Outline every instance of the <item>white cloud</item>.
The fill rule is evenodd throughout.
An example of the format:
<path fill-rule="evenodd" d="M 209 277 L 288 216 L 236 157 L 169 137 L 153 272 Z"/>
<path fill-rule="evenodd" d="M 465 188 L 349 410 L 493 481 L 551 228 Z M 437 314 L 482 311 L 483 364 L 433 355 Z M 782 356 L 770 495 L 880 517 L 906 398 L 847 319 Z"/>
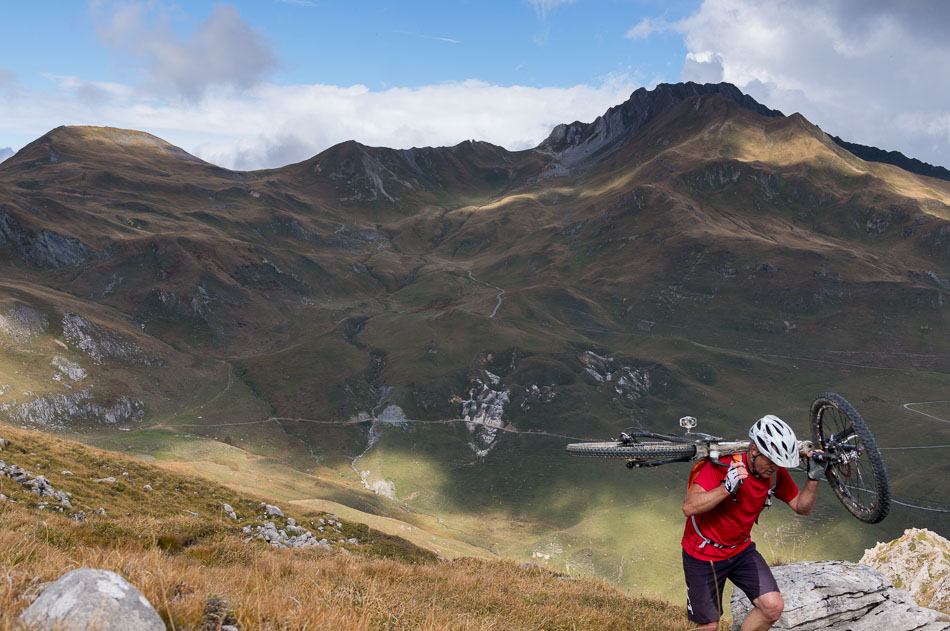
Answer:
<path fill-rule="evenodd" d="M 157 1 L 113 5 L 97 4 L 95 14 L 99 22 L 98 32 L 101 40 L 124 56 L 123 63 L 128 64 L 128 54 L 141 61 L 146 80 L 144 87 L 153 95 L 167 94 L 169 90 L 193 102 L 199 100 L 209 88 L 226 86 L 239 90 L 251 88 L 277 67 L 277 61 L 267 40 L 244 22 L 236 8 L 220 5 L 215 7 L 212 14 L 187 37 L 181 37 L 173 28 L 176 10 Z"/>
<path fill-rule="evenodd" d="M 29 132 L 34 139 L 57 125 L 107 125 L 141 130 L 157 135 L 210 162 L 229 168 L 247 170 L 280 166 L 306 159 L 337 143 L 352 139 L 368 145 L 401 148 L 416 146 L 451 146 L 468 139 L 488 141 L 516 151 L 540 144 L 555 125 L 576 120 L 591 121 L 612 106 L 624 101 L 638 85 L 626 76 L 608 78 L 598 85 L 582 85 L 566 88 L 542 88 L 494 85 L 473 80 L 409 88 L 396 88 L 374 91 L 362 86 L 296 85 L 287 87 L 264 83 L 240 95 L 225 88 L 209 88 L 201 101 L 186 105 L 139 100 L 134 90 L 113 84 L 89 84 L 72 77 L 57 77 L 56 91 L 26 95 L 17 101 L 0 101 L 0 134 Z M 77 95 L 80 87 L 92 85 L 103 98 L 81 100 Z"/>
<path fill-rule="evenodd" d="M 529 0 L 530 4 L 534 7 L 539 17 L 542 21 L 545 20 L 548 12 L 561 5 L 568 4 L 572 4 L 577 0 Z"/>
<path fill-rule="evenodd" d="M 950 65 L 950 39 L 944 35 L 950 22 L 950 3 L 894 3 L 881 0 L 843 0 L 831 4 L 820 0 L 705 0 L 696 13 L 675 25 L 683 34 L 688 52 L 682 71 L 683 80 L 708 81 L 723 80 L 735 84 L 758 100 L 787 114 L 798 111 L 828 132 L 854 142 L 902 152 L 928 162 L 950 167 L 950 140 L 946 122 L 950 117 L 950 85 L 944 73 Z"/>
<path fill-rule="evenodd" d="M 447 43 L 460 44 L 462 41 L 451 38 L 439 36 L 428 35 L 416 33 L 405 31 L 394 31 L 397 33 L 423 39 L 446 42 Z"/>
<path fill-rule="evenodd" d="M 625 37 L 629 39 L 640 40 L 644 40 L 650 37 L 653 33 L 660 32 L 664 32 L 670 30 L 671 26 L 664 18 L 655 18 L 645 17 L 637 24 L 628 30 Z"/>
<path fill-rule="evenodd" d="M 15 153 L 11 147 L 2 147 L 0 150 L 0 162 L 4 161 Z"/>
<path fill-rule="evenodd" d="M 698 83 L 719 83 L 723 81 L 723 66 L 721 56 L 707 52 L 699 53 L 692 53 L 687 53 L 682 72 L 683 77 Z"/>
<path fill-rule="evenodd" d="M 333 86 L 263 86 L 254 92 L 255 102 L 231 100 L 209 103 L 209 111 L 200 118 L 214 118 L 212 110 L 237 125 L 228 125 L 227 135 L 203 141 L 194 146 L 197 153 L 212 162 L 247 169 L 281 165 L 307 158 L 332 145 L 351 139 L 373 146 L 408 148 L 415 146 L 450 146 L 467 139 L 485 140 L 515 150 L 533 147 L 546 137 L 556 124 L 578 120 L 591 120 L 613 105 L 625 100 L 636 86 L 631 82 L 619 80 L 596 87 L 582 85 L 569 88 L 504 87 L 475 81 L 373 91 L 361 86 L 344 88 Z M 237 137 L 232 129 L 245 130 Z"/>

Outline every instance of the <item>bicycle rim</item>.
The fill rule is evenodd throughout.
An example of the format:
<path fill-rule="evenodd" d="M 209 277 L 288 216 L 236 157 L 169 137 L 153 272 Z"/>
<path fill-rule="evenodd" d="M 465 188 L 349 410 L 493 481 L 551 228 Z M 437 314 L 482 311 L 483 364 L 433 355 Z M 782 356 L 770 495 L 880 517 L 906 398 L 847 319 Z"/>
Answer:
<path fill-rule="evenodd" d="M 875 440 L 863 419 L 849 402 L 836 393 L 823 393 L 818 396 L 812 405 L 810 417 L 813 442 L 816 446 L 837 457 L 835 463 L 828 469 L 826 477 L 835 494 L 848 511 L 860 520 L 869 523 L 878 523 L 887 515 L 890 505 L 889 486 L 886 470 Z"/>
<path fill-rule="evenodd" d="M 581 456 L 613 458 L 623 458 L 639 462 L 643 462 L 681 458 L 692 458 L 696 452 L 696 445 L 663 441 L 625 443 L 616 441 L 606 442 L 581 443 L 569 444 L 566 448 L 568 453 Z"/>

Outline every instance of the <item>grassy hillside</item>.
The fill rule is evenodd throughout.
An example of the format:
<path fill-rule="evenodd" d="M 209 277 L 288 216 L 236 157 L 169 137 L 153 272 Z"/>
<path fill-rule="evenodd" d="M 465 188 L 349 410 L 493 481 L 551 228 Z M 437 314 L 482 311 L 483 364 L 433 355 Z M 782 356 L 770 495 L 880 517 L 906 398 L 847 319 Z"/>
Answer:
<path fill-rule="evenodd" d="M 0 455 L 7 465 L 16 464 L 36 474 L 44 474 L 57 490 L 70 492 L 73 507 L 60 512 L 10 479 L 0 476 L 0 555 L 0 629 L 12 629 L 14 620 L 46 583 L 77 567 L 103 568 L 121 574 L 146 595 L 171 630 L 202 629 L 215 609 L 241 628 L 380 629 L 485 629 L 503 627 L 525 629 L 634 629 L 675 631 L 688 628 L 681 607 L 626 596 L 603 583 L 575 579 L 536 567 L 521 568 L 516 562 L 459 558 L 448 562 L 399 538 L 380 534 L 359 523 L 343 522 L 334 535 L 342 539 L 357 538 L 360 543 L 333 544 L 333 549 L 279 550 L 258 541 L 244 541 L 239 527 L 260 522 L 261 501 L 191 476 L 187 477 L 116 454 L 5 426 L 0 433 L 11 443 Z M 301 509 L 287 511 L 309 528 L 328 514 Z M 225 516 L 220 506 L 228 502 L 240 516 L 237 522 Z M 78 522 L 70 516 L 79 510 L 86 511 L 86 521 Z M 114 476 L 116 482 L 91 481 Z M 91 512 L 102 507 L 105 515 Z"/>
<path fill-rule="evenodd" d="M 573 461 L 562 453 L 567 441 L 609 438 L 628 425 L 669 432 L 685 413 L 699 417 L 703 431 L 739 438 L 764 413 L 777 413 L 805 435 L 808 406 L 818 392 L 837 391 L 857 405 L 884 449 L 896 499 L 916 507 L 949 509 L 950 477 L 945 475 L 948 416 L 941 404 L 950 388 L 950 184 L 857 159 L 800 116 L 765 116 L 715 92 L 664 86 L 637 95 L 589 126 L 578 122 L 535 149 L 515 153 L 483 143 L 402 151 L 345 143 L 299 164 L 260 172 L 234 172 L 209 165 L 146 133 L 102 128 L 57 128 L 0 165 L 0 414 L 10 424 L 56 432 L 209 477 L 230 487 L 377 521 L 380 528 L 412 527 L 412 540 L 450 556 L 507 554 L 612 580 L 631 592 L 675 597 L 681 591 L 675 559 L 684 471 L 628 472 L 620 464 Z M 757 534 L 779 558 L 847 558 L 914 525 L 950 535 L 949 513 L 900 506 L 877 528 L 857 524 L 824 493 L 815 520 L 791 520 L 775 509 Z"/>

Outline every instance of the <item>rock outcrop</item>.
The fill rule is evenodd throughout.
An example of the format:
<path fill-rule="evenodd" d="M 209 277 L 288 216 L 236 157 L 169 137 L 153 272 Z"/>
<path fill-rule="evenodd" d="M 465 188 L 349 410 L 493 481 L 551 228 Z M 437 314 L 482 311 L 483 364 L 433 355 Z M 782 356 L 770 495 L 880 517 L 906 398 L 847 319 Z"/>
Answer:
<path fill-rule="evenodd" d="M 619 396 L 621 400 L 629 404 L 635 403 L 645 396 L 649 395 L 655 386 L 656 377 L 654 373 L 655 369 L 650 367 L 639 367 L 631 364 L 630 360 L 616 359 L 610 356 L 600 355 L 587 349 L 579 357 L 586 373 L 598 384 L 598 388 L 602 388 L 607 391 L 611 390 Z"/>
<path fill-rule="evenodd" d="M 4 461 L 0 459 L 0 474 L 13 480 L 41 498 L 50 497 L 62 505 L 56 509 L 63 511 L 61 507 L 72 508 L 69 493 L 56 490 L 43 475 L 36 476 L 14 464 L 7 465 Z M 40 508 L 45 508 L 45 503 L 41 503 Z M 0 444 L 7 442 L 0 438 Z"/>
<path fill-rule="evenodd" d="M 462 400 L 462 408 L 461 413 L 468 431 L 472 434 L 473 441 L 468 444 L 478 456 L 483 457 L 487 454 L 496 438 L 498 430 L 505 426 L 503 418 L 505 406 L 510 402 L 510 390 L 499 385 L 500 378 L 490 372 L 484 371 L 489 383 L 486 383 L 480 379 L 475 379 L 472 387 L 469 391 L 467 399 Z"/>
<path fill-rule="evenodd" d="M 97 252 L 78 239 L 44 229 L 37 232 L 22 227 L 16 218 L 4 211 L 0 211 L 0 246 L 14 245 L 24 259 L 41 268 L 58 268 L 77 264 L 92 256 L 98 256 Z"/>
<path fill-rule="evenodd" d="M 93 629 L 100 631 L 165 631 L 165 626 L 159 615 L 148 601 L 134 586 L 117 574 L 103 570 L 83 568 L 69 572 L 46 588 L 18 619 L 18 629 L 25 631 L 45 631 L 52 629 L 67 631 Z"/>
<path fill-rule="evenodd" d="M 262 525 L 253 525 L 244 526 L 242 530 L 246 541 L 260 539 L 274 547 L 287 548 L 312 548 L 317 547 L 329 550 L 336 544 L 345 552 L 345 545 L 354 546 L 360 546 L 359 540 L 352 537 L 345 539 L 342 533 L 343 524 L 339 520 L 336 515 L 328 515 L 326 519 L 322 518 L 310 523 L 323 536 L 319 539 L 308 530 L 297 524 L 294 518 L 284 518 L 281 510 L 276 506 L 265 504 L 266 510 L 265 516 L 277 516 L 286 521 L 282 529 L 272 520 L 265 520 Z"/>
<path fill-rule="evenodd" d="M 81 367 L 78 363 L 63 357 L 55 356 L 50 364 L 58 371 L 53 375 L 53 379 L 61 382 L 64 378 L 74 382 L 82 382 L 88 375 Z"/>
<path fill-rule="evenodd" d="M 99 405 L 93 402 L 92 391 L 87 389 L 70 395 L 54 394 L 38 397 L 23 403 L 10 402 L 0 405 L 0 413 L 5 413 L 12 424 L 33 426 L 45 429 L 62 429 L 77 421 L 98 422 L 113 425 L 136 419 L 141 419 L 144 415 L 144 405 L 141 401 L 122 396 L 114 400 L 111 405 Z"/>
<path fill-rule="evenodd" d="M 677 84 L 660 84 L 652 91 L 641 88 L 632 93 L 629 99 L 621 105 L 613 107 L 590 123 L 577 122 L 557 125 L 546 139 L 535 150 L 552 156 L 552 161 L 545 169 L 545 175 L 565 176 L 592 167 L 614 151 L 628 139 L 650 122 L 679 103 L 691 97 L 717 94 L 725 97 L 745 108 L 767 117 L 782 117 L 782 113 L 763 106 L 731 84 L 699 84 L 688 82 Z"/>
<path fill-rule="evenodd" d="M 950 631 L 950 616 L 917 605 L 906 590 L 897 588 L 878 571 L 868 566 L 841 561 L 795 563 L 774 567 L 773 572 L 784 597 L 785 609 L 780 619 L 772 628 L 776 630 L 814 631 Z M 738 631 L 752 605 L 741 590 L 735 590 L 731 604 L 734 622 L 733 631 Z"/>
<path fill-rule="evenodd" d="M 950 614 L 950 541 L 943 537 L 926 529 L 911 528 L 905 531 L 904 535 L 897 539 L 888 543 L 879 543 L 873 548 L 866 551 L 860 562 L 873 567 L 899 587 L 907 590 L 915 601 L 922 606 L 941 611 Z"/>
<path fill-rule="evenodd" d="M 76 314 L 67 312 L 63 314 L 62 325 L 64 335 L 68 341 L 91 357 L 95 363 L 100 364 L 104 358 L 112 358 L 148 366 L 160 365 L 161 361 L 147 357 L 145 351 L 135 342 L 126 338 L 116 331 L 102 327 Z"/>

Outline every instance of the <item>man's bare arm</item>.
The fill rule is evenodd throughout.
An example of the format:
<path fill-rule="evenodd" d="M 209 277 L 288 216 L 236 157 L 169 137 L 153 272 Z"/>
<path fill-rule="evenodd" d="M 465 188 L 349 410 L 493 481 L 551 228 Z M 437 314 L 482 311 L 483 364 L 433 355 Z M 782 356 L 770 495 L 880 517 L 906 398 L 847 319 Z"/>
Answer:
<path fill-rule="evenodd" d="M 788 503 L 792 510 L 801 515 L 808 515 L 811 513 L 817 498 L 817 490 L 819 485 L 819 481 L 808 479 L 804 487 L 797 496 L 790 501 Z"/>
<path fill-rule="evenodd" d="M 720 485 L 708 491 L 703 488 L 698 484 L 693 484 L 689 489 L 684 500 L 683 513 L 687 517 L 707 512 L 711 510 L 725 499 L 731 496 L 730 492 L 726 490 L 725 486 Z M 748 477 L 748 473 L 744 465 L 740 463 L 734 463 L 730 466 L 739 470 L 738 475 L 739 479 L 742 480 Z"/>

